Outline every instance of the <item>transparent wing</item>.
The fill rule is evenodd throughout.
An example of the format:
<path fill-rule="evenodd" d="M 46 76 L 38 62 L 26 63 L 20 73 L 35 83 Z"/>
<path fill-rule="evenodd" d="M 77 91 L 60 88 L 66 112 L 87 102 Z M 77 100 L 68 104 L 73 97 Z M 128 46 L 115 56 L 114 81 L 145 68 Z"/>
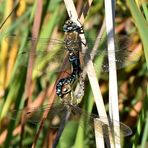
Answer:
<path fill-rule="evenodd" d="M 68 59 L 68 55 L 66 51 L 63 49 L 56 51 L 53 49 L 54 50 L 46 51 L 37 51 L 35 55 L 36 55 L 36 60 L 34 66 L 34 70 L 39 71 L 37 72 L 43 73 L 58 72 L 65 71 L 68 69 L 70 69 L 70 65 L 71 66 Z M 140 57 L 139 55 L 135 54 L 131 51 L 126 50 L 128 49 L 123 49 L 115 52 L 115 59 L 116 67 L 117 69 L 121 69 L 136 63 L 139 61 Z M 99 51 L 95 53 L 94 64 L 96 72 L 97 71 L 99 71 L 99 65 L 98 61 L 99 57 L 103 56 L 103 62 L 101 67 L 101 71 L 105 72 L 109 72 L 109 69 L 108 54 L 111 59 L 110 64 L 111 68 L 114 68 L 114 60 L 112 59 L 113 55 L 113 51 L 109 51 L 109 53 L 105 50 L 103 51 Z M 21 63 L 19 63 L 23 66 L 28 66 L 28 58 L 29 54 L 27 51 L 23 51 L 17 56 L 20 56 L 25 60 Z M 85 58 L 87 62 L 90 59 L 93 54 L 89 53 L 91 54 L 86 53 L 88 54 L 81 54 L 83 59 Z M 62 63 L 65 66 L 63 67 L 62 68 Z M 65 62 L 64 60 L 65 58 Z M 27 62 L 24 62 L 25 61 Z"/>
<path fill-rule="evenodd" d="M 32 44 L 33 42 L 37 42 L 39 46 L 40 45 L 45 46 L 49 45 L 53 46 L 51 45 L 59 45 L 60 46 L 64 44 L 63 40 L 64 42 L 64 40 L 53 39 L 49 38 L 40 38 L 30 37 L 32 36 L 29 37 L 24 35 L 12 34 L 6 34 L 5 39 L 6 42 L 11 42 L 9 41 L 13 42 L 17 42 L 22 40 L 25 39 L 26 39 L 26 43 L 28 44 Z"/>
<path fill-rule="evenodd" d="M 44 116 L 44 114 L 43 114 L 46 110 L 49 111 L 47 118 L 47 119 L 49 122 L 49 126 L 52 127 L 59 127 L 59 125 L 64 116 L 66 111 L 67 111 L 67 108 L 64 106 L 60 104 L 49 105 L 48 103 L 48 105 L 44 105 L 40 107 L 30 108 L 26 108 L 18 110 L 13 110 L 8 114 L 8 118 L 12 120 L 16 120 L 18 115 L 18 117 L 19 119 L 26 123 L 39 124 L 41 120 Z"/>
<path fill-rule="evenodd" d="M 23 66 L 28 66 L 28 57 L 31 50 L 32 42 L 37 41 L 37 49 L 35 54 L 36 56 L 36 61 L 34 67 L 34 69 L 40 72 L 41 73 L 45 72 L 46 73 L 55 72 L 66 71 L 66 69 L 70 68 L 70 64 L 67 58 L 67 62 L 64 63 L 65 66 L 61 69 L 61 65 L 63 62 L 64 57 L 66 57 L 67 50 L 66 52 L 65 47 L 65 45 L 63 41 L 63 40 L 52 39 L 46 38 L 40 38 L 37 40 L 36 38 L 28 37 L 27 37 L 26 41 L 27 43 L 26 48 L 20 51 L 18 55 L 22 57 L 26 62 L 19 63 Z M 108 54 L 107 49 L 107 39 L 105 38 L 91 38 L 92 39 L 88 38 L 87 39 L 88 50 L 86 54 L 83 54 L 83 51 L 82 53 L 83 59 L 89 60 L 91 58 L 95 55 L 95 59 L 96 59 L 101 56 L 104 56 L 104 61 L 102 65 L 102 71 L 107 72 L 109 71 L 108 56 L 112 58 L 110 62 L 111 69 L 112 68 L 114 68 L 113 63 L 114 61 L 112 57 L 113 57 L 113 50 L 110 50 Z M 128 50 L 130 45 L 131 45 L 131 40 L 126 36 L 120 36 L 115 38 L 115 45 L 116 49 L 115 54 L 116 55 L 115 60 L 117 69 L 120 69 L 132 64 L 138 61 L 139 60 L 139 56 L 135 54 Z M 17 43 L 20 39 L 20 37 L 16 35 L 6 35 L 6 40 L 12 41 L 12 44 L 15 40 Z M 99 51 L 98 49 L 96 53 L 91 53 L 92 46 L 94 43 L 96 39 L 100 41 L 99 45 Z M 97 71 L 98 70 L 99 70 L 97 62 L 93 61 Z M 80 40 L 83 44 L 84 39 Z"/>
<path fill-rule="evenodd" d="M 22 36 L 15 34 L 7 34 L 5 38 L 6 42 L 14 42 L 18 43 L 17 42 L 22 40 L 23 38 L 26 39 L 26 43 L 28 44 L 32 44 L 33 42 L 37 42 L 38 46 L 42 46 L 43 47 L 44 45 L 46 48 L 48 44 L 49 48 L 51 48 L 53 46 L 57 46 L 55 47 L 59 46 L 62 47 L 60 46 L 65 46 L 64 38 L 62 39 L 45 38 L 36 38 L 29 36 L 31 37 L 27 37 L 24 35 L 20 35 Z M 86 41 L 89 48 L 91 49 L 93 46 L 96 40 L 99 41 L 100 47 L 99 45 L 99 49 L 104 50 L 102 49 L 107 49 L 107 38 L 105 37 L 94 37 L 90 35 L 86 35 L 86 39 L 83 39 L 82 37 L 81 41 L 79 40 L 74 42 L 74 44 L 80 44 L 80 42 L 83 44 L 85 44 L 85 40 Z M 116 37 L 115 38 L 115 47 L 117 50 L 120 49 L 124 49 L 128 47 L 130 44 L 131 46 L 132 41 L 131 40 L 128 36 L 124 35 L 120 35 Z"/>
<path fill-rule="evenodd" d="M 41 73 L 46 73 L 48 74 L 52 72 L 57 72 L 66 71 L 66 70 L 71 68 L 71 66 L 69 62 L 67 52 L 63 49 L 58 49 L 58 50 L 53 48 L 52 49 L 48 51 L 44 51 L 40 50 L 35 52 L 35 57 L 34 70 Z M 19 65 L 30 68 L 28 66 L 29 54 L 33 54 L 31 53 L 25 49 L 24 50 L 18 53 L 18 57 L 21 57 L 25 60 L 21 63 L 19 63 Z M 63 67 L 62 68 L 62 63 L 65 66 Z M 24 62 L 25 61 L 27 62 Z"/>
<path fill-rule="evenodd" d="M 97 129 L 98 134 L 96 135 L 99 135 L 99 131 L 100 133 L 102 127 L 106 127 L 105 128 L 104 136 L 108 137 L 109 132 L 113 132 L 111 131 L 112 127 L 112 121 L 109 120 L 109 126 L 107 123 L 108 119 L 104 118 L 106 117 L 101 117 L 101 121 L 100 118 L 96 115 L 87 113 L 87 112 L 82 111 L 82 109 L 76 106 L 70 105 L 68 104 L 64 105 L 60 104 L 56 104 L 53 106 L 49 105 L 45 105 L 41 107 L 37 108 L 31 108 L 19 110 L 14 110 L 9 113 L 11 114 L 8 114 L 8 117 L 13 120 L 16 120 L 16 116 L 18 115 L 22 115 L 24 121 L 25 120 L 27 122 L 32 122 L 30 123 L 36 124 L 40 122 L 42 117 L 43 117 L 43 113 L 45 110 L 49 110 L 49 112 L 47 118 L 49 122 L 50 120 L 50 127 L 55 127 L 59 126 L 59 124 L 64 117 L 66 111 L 68 111 L 66 106 L 68 106 L 71 110 L 72 116 L 71 114 L 70 120 L 75 120 L 79 121 L 80 117 L 82 119 L 80 123 L 80 124 L 84 129 L 84 122 L 85 124 L 85 125 L 89 125 L 90 127 L 94 127 L 94 119 L 96 119 L 96 122 L 95 122 Z M 121 135 L 126 136 L 128 136 L 132 134 L 132 130 L 126 125 L 120 122 L 120 124 L 118 121 L 114 121 L 115 125 L 119 125 L 120 126 L 115 126 L 115 128 L 119 128 L 120 130 Z M 117 136 L 116 132 L 115 135 L 116 136 Z"/>
<path fill-rule="evenodd" d="M 99 64 L 101 64 L 97 61 L 100 61 L 97 59 L 102 58 L 103 58 L 103 62 L 101 67 L 101 71 L 105 72 L 109 72 L 109 64 L 108 57 L 110 57 L 110 66 L 112 69 L 115 68 L 114 66 L 114 62 L 116 63 L 116 69 L 121 69 L 130 65 L 134 64 L 138 62 L 140 58 L 140 56 L 134 53 L 133 52 L 126 49 L 122 49 L 120 50 L 116 50 L 115 53 L 115 61 L 113 57 L 114 56 L 114 52 L 115 51 L 111 50 L 109 52 L 106 50 L 102 51 L 98 51 L 94 53 L 90 53 L 90 55 L 82 55 L 84 60 L 84 57 L 86 61 L 89 61 L 91 58 L 94 62 L 94 64 L 96 71 L 99 71 L 99 66 L 100 68 Z M 90 57 L 93 57 L 94 55 L 94 60 Z"/>
<path fill-rule="evenodd" d="M 5 39 L 7 39 L 5 40 L 10 42 L 8 43 L 14 44 L 18 43 L 18 46 L 16 46 L 18 53 L 17 57 L 22 59 L 18 64 L 19 66 L 29 68 L 28 66 L 28 62 L 30 54 L 35 56 L 34 71 L 36 71 L 40 73 L 40 74 L 44 73 L 57 72 L 66 71 L 66 70 L 71 68 L 67 56 L 67 52 L 62 41 L 54 39 L 43 38 L 39 38 L 38 41 L 36 38 L 26 37 L 24 36 L 22 37 L 14 35 L 7 35 Z M 32 53 L 32 43 L 37 41 L 37 44 L 35 53 L 36 54 Z M 22 39 L 23 37 L 27 40 L 23 42 Z M 23 47 L 21 47 L 23 43 L 25 43 Z M 62 62 L 64 66 L 62 68 Z"/>
<path fill-rule="evenodd" d="M 76 106 L 71 106 L 72 110 L 72 112 L 74 115 L 78 114 L 76 115 L 81 115 L 80 126 L 81 124 L 81 126 L 86 128 L 86 127 L 90 129 L 89 127 L 91 127 L 92 130 L 94 126 L 94 118 L 95 120 L 96 134 L 99 138 L 100 134 L 102 137 L 101 132 L 102 134 L 102 128 L 103 130 L 103 136 L 106 138 L 110 137 L 109 136 L 109 134 L 113 134 L 113 132 L 116 139 L 118 143 L 119 141 L 120 143 L 120 137 L 121 136 L 122 137 L 128 136 L 132 134 L 132 132 L 131 128 L 124 124 L 120 122 L 116 121 L 114 121 L 114 132 L 113 129 L 113 122 L 110 120 L 104 117 L 100 117 L 96 115 L 92 114 L 88 114 L 87 112 L 81 111 L 83 110 Z M 117 135 L 118 128 L 120 131 L 120 136 L 118 134 Z M 109 126 L 108 124 L 109 121 Z"/>
<path fill-rule="evenodd" d="M 86 36 L 86 40 L 87 44 L 90 49 L 92 49 L 92 48 L 97 41 L 97 44 L 99 44 L 99 50 L 101 51 L 105 49 L 107 49 L 107 42 L 108 42 L 106 37 L 95 37 L 97 38 Z M 132 43 L 132 41 L 128 36 L 124 35 L 119 35 L 115 36 L 115 48 L 116 50 L 120 50 L 128 48 Z M 82 38 L 81 42 L 84 43 L 85 41 L 85 39 Z"/>
<path fill-rule="evenodd" d="M 103 62 L 101 67 L 101 71 L 105 72 L 109 72 L 109 63 L 110 63 L 110 67 L 113 68 L 115 68 L 114 66 L 114 62 L 116 63 L 116 69 L 121 69 L 130 65 L 134 64 L 138 62 L 140 58 L 140 55 L 138 55 L 132 52 L 131 47 L 132 43 L 131 39 L 127 36 L 126 36 L 122 35 L 124 36 L 119 36 L 115 38 L 115 50 L 114 52 L 111 48 L 108 52 L 107 47 L 107 39 L 102 38 L 102 39 L 99 38 L 95 39 L 100 41 L 100 45 L 98 49 L 94 51 L 90 50 L 90 48 L 88 49 L 86 54 L 83 54 L 82 52 L 82 58 L 86 60 L 84 61 L 89 61 L 91 58 L 94 62 L 94 65 L 96 70 L 99 71 L 100 64 L 98 59 L 99 57 L 103 58 Z M 108 63 L 108 57 L 110 58 L 110 62 L 109 61 Z M 113 58 L 114 56 L 115 53 L 115 59 Z M 88 41 L 88 45 L 89 47 L 89 43 Z"/>
<path fill-rule="evenodd" d="M 109 124 L 112 128 L 112 121 L 109 119 L 105 117 L 99 117 L 99 116 L 94 114 L 90 114 L 86 112 L 82 111 L 82 109 L 77 106 L 74 106 L 70 105 L 70 106 L 72 109 L 75 115 L 76 114 L 80 114 L 85 118 L 83 119 L 87 119 L 91 122 L 94 122 L 94 119 L 97 119 L 97 123 L 96 123 L 99 131 L 100 129 L 103 125 L 104 125 L 108 126 L 107 122 L 109 122 Z M 131 128 L 124 124 L 120 122 L 120 124 L 118 121 L 114 121 L 115 125 L 120 125 L 120 129 L 123 136 L 128 136 L 132 134 L 132 132 Z M 119 128 L 118 126 L 117 128 Z"/>

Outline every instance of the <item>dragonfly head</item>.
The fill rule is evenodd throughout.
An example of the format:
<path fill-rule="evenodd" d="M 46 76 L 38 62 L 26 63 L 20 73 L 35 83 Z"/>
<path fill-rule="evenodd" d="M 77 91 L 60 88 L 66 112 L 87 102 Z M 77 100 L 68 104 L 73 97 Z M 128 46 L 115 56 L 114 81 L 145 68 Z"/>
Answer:
<path fill-rule="evenodd" d="M 81 27 L 79 27 L 76 23 L 71 20 L 67 20 L 64 25 L 63 28 L 64 32 L 70 32 L 77 31 L 77 32 L 81 31 Z"/>

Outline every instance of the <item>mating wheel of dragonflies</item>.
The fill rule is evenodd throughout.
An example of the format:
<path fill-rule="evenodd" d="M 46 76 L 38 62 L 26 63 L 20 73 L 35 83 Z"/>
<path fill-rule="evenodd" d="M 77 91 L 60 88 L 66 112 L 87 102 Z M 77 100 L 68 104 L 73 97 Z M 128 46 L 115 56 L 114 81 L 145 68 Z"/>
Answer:
<path fill-rule="evenodd" d="M 18 55 L 22 60 L 19 61 L 19 65 L 27 67 L 28 65 L 28 58 L 31 51 L 32 45 L 33 42 L 37 42 L 37 46 L 35 54 L 36 60 L 34 64 L 34 70 L 39 72 L 40 73 L 44 73 L 57 72 L 66 71 L 70 66 L 68 59 L 64 61 L 63 67 L 61 69 L 61 66 L 63 62 L 64 56 L 65 58 L 68 56 L 68 52 L 65 47 L 66 46 L 64 40 L 65 39 L 61 40 L 46 38 L 40 38 L 38 39 L 30 37 L 26 37 L 26 45 L 25 43 L 24 47 L 18 48 Z M 91 50 L 96 39 L 95 37 L 94 42 L 92 38 L 91 40 L 86 38 L 87 42 L 88 48 L 86 53 L 83 53 L 82 49 L 80 47 L 80 61 L 84 61 L 84 59 L 87 61 L 91 59 L 94 61 L 95 71 L 100 71 L 99 69 L 100 63 L 96 62 L 99 57 L 104 58 L 102 65 L 101 71 L 105 72 L 109 72 L 108 55 L 112 58 L 114 52 L 113 50 L 107 51 L 107 42 L 106 38 L 99 38 L 100 42 L 100 44 L 99 48 L 95 52 Z M 140 59 L 140 56 L 134 53 L 129 49 L 131 44 L 131 40 L 126 36 L 118 36 L 120 37 L 116 37 L 115 44 L 116 46 L 115 55 L 116 69 L 120 69 L 135 63 Z M 21 40 L 19 39 L 25 38 L 25 36 L 20 37 L 19 35 L 14 34 L 12 35 L 6 35 L 5 40 L 11 42 L 12 45 L 14 41 L 15 42 L 17 43 Z M 74 42 L 73 41 L 74 46 L 83 43 L 83 39 L 82 39 Z M 112 68 L 112 64 L 114 60 L 110 61 L 110 65 Z"/>
<path fill-rule="evenodd" d="M 94 120 L 95 118 L 95 125 L 97 132 L 97 136 L 99 136 L 102 128 L 103 128 L 103 135 L 104 137 L 108 137 L 109 133 L 112 133 L 113 126 L 112 123 L 114 123 L 110 120 L 104 117 L 100 117 L 94 114 L 90 114 L 86 112 L 82 111 L 82 109 L 75 105 L 71 105 L 67 103 L 63 103 L 65 104 L 57 104 L 49 105 L 51 104 L 44 105 L 41 107 L 33 108 L 29 108 L 17 110 L 13 110 L 10 112 L 9 113 L 7 117 L 11 120 L 16 120 L 17 115 L 19 115 L 19 117 L 24 117 L 19 119 L 23 119 L 25 123 L 39 124 L 42 118 L 43 118 L 43 114 L 45 111 L 49 111 L 48 114 L 48 116 L 46 118 L 46 122 L 48 122 L 49 127 L 52 128 L 58 128 L 64 117 L 66 112 L 70 111 L 71 113 L 71 117 L 70 115 L 69 120 L 73 121 L 77 121 L 80 125 L 80 127 L 84 128 L 88 128 L 92 130 L 93 132 Z M 116 138 L 116 139 L 120 140 L 120 136 L 128 136 L 132 134 L 132 130 L 126 125 L 120 122 L 114 121 L 115 128 L 114 126 L 114 128 L 115 130 L 119 128 L 120 130 L 120 135 L 119 135 L 115 132 L 114 135 Z M 108 124 L 109 122 L 109 126 Z"/>

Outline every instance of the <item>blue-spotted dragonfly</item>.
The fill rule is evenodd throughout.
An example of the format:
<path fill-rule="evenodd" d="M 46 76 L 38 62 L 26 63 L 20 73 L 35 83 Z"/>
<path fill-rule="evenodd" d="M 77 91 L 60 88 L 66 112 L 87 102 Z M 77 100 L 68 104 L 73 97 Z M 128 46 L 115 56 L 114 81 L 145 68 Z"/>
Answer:
<path fill-rule="evenodd" d="M 63 63 L 64 56 L 65 58 L 67 54 L 67 52 L 65 49 L 65 42 L 61 40 L 46 38 L 41 38 L 37 39 L 35 38 L 30 37 L 26 38 L 26 44 L 23 49 L 18 50 L 18 56 L 20 56 L 23 60 L 19 64 L 19 65 L 28 67 L 28 56 L 31 50 L 32 42 L 37 41 L 37 47 L 35 55 L 36 57 L 36 61 L 34 65 L 34 70 L 36 70 L 40 73 L 46 73 L 55 72 L 66 71 L 70 65 L 68 61 L 64 63 L 64 67 L 61 68 L 61 64 Z M 116 38 L 116 44 L 115 42 L 116 47 L 116 51 L 115 52 L 116 56 L 115 60 L 117 69 L 120 69 L 132 64 L 138 61 L 139 60 L 139 56 L 133 53 L 132 51 L 128 50 L 130 43 L 131 45 L 131 40 L 126 36 L 118 36 L 120 37 Z M 80 58 L 82 62 L 86 57 L 86 61 L 87 60 L 94 56 L 94 59 L 96 59 L 101 56 L 105 57 L 104 58 L 104 61 L 102 65 L 102 71 L 107 72 L 109 71 L 108 56 L 112 57 L 114 51 L 110 50 L 108 54 L 106 43 L 107 42 L 105 38 L 99 38 L 101 45 L 100 45 L 98 50 L 94 52 L 90 52 L 93 50 L 90 50 L 94 44 L 94 41 L 88 39 L 87 43 L 88 47 L 87 52 L 84 54 L 82 50 L 80 52 L 81 57 Z M 13 44 L 13 42 L 19 43 L 22 38 L 25 38 L 25 36 L 19 37 L 19 35 L 14 34 L 12 35 L 7 35 L 5 39 Z M 96 71 L 99 70 L 97 63 L 94 62 L 94 64 Z M 81 43 L 83 43 L 83 39 L 82 38 Z"/>
<path fill-rule="evenodd" d="M 112 121 L 104 117 L 100 117 L 94 114 L 90 114 L 84 111 L 82 111 L 82 109 L 76 105 L 73 105 L 66 103 L 62 104 L 57 104 L 51 105 L 49 104 L 41 106 L 43 107 L 29 108 L 17 110 L 13 110 L 9 113 L 8 117 L 13 120 L 16 120 L 16 116 L 19 115 L 24 118 L 22 118 L 25 123 L 39 124 L 41 120 L 43 117 L 43 113 L 48 110 L 48 116 L 46 117 L 49 127 L 54 128 L 58 128 L 61 121 L 64 120 L 65 114 L 67 112 L 70 110 L 71 114 L 69 120 L 75 121 L 79 122 L 80 126 L 83 128 L 87 127 L 92 130 L 93 130 L 94 120 L 95 118 L 95 125 L 97 133 L 97 136 L 101 135 L 99 134 L 103 126 L 103 133 L 105 137 L 108 137 L 108 133 L 111 132 L 112 134 Z M 120 125 L 120 134 L 123 136 L 128 136 L 132 134 L 132 130 L 126 125 L 120 122 L 114 121 L 114 124 L 119 126 L 115 126 L 114 129 L 119 128 Z M 115 133 L 114 132 L 115 137 L 119 139 L 120 140 L 118 135 Z M 109 125 L 107 124 L 108 122 L 109 120 Z"/>

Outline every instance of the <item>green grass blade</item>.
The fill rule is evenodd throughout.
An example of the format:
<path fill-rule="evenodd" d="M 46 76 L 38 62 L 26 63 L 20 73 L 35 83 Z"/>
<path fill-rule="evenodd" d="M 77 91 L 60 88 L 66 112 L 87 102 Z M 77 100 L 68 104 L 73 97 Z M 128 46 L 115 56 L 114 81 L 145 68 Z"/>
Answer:
<path fill-rule="evenodd" d="M 148 23 L 148 2 L 143 2 L 142 4 L 143 10 L 147 21 Z"/>
<path fill-rule="evenodd" d="M 147 69 L 148 67 L 148 44 L 147 40 L 148 34 L 148 26 L 146 21 L 136 5 L 135 1 L 133 0 L 128 0 L 127 2 L 133 17 L 135 21 L 135 23 L 138 29 L 143 45 L 144 49 L 145 56 L 147 65 Z"/>

